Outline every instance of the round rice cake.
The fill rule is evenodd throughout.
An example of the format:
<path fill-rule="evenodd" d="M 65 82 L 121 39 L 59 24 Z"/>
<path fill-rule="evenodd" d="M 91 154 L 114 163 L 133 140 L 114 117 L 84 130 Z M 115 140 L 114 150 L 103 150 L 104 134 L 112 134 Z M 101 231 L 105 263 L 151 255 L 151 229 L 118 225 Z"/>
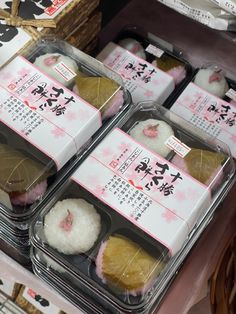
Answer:
<path fill-rule="evenodd" d="M 228 84 L 225 78 L 221 72 L 212 70 L 212 69 L 207 68 L 205 69 L 200 69 L 196 75 L 194 81 L 195 84 L 212 94 L 222 99 L 229 88 Z"/>
<path fill-rule="evenodd" d="M 44 233 L 47 241 L 50 246 L 65 254 L 75 254 L 84 253 L 91 249 L 98 237 L 101 229 L 101 219 L 94 206 L 83 199 L 65 199 L 56 203 L 55 205 L 45 217 L 44 224 Z"/>
<path fill-rule="evenodd" d="M 148 120 L 141 121 L 136 124 L 129 132 L 130 136 L 151 150 L 163 157 L 165 157 L 172 151 L 165 145 L 165 141 L 172 135 L 174 135 L 174 132 L 172 128 L 165 122 L 161 120 L 151 119 L 146 119 Z"/>
<path fill-rule="evenodd" d="M 68 86 L 74 81 L 74 78 L 73 78 L 69 80 L 64 78 L 55 68 L 59 63 L 63 64 L 65 66 L 73 72 L 77 73 L 78 67 L 75 61 L 71 58 L 67 56 L 57 53 L 47 53 L 36 58 L 34 64 L 36 66 L 41 70 L 53 78 L 60 83 L 67 87 Z"/>

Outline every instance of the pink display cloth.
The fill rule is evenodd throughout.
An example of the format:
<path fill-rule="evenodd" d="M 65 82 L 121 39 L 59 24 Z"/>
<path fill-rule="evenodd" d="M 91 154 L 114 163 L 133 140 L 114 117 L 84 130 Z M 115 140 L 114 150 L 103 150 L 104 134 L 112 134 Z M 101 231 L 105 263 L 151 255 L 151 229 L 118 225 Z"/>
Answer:
<path fill-rule="evenodd" d="M 62 310 L 68 314 L 78 314 L 83 313 L 79 309 L 75 307 L 61 296 L 49 286 L 23 267 L 9 257 L 7 255 L 0 251 L 0 278 L 11 281 L 12 282 L 16 282 L 24 285 L 36 291 L 43 296 L 47 297 L 48 300 Z"/>

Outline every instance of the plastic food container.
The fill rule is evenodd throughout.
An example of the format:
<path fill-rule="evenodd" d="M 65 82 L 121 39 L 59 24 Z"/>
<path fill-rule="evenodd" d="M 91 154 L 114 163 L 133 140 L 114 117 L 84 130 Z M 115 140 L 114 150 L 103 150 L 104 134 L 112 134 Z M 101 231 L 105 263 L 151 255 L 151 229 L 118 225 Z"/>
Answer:
<path fill-rule="evenodd" d="M 58 264 L 58 263 L 52 260 L 39 250 L 32 247 L 31 251 L 31 255 L 32 267 L 35 274 L 50 285 L 59 293 L 61 294 L 74 305 L 86 313 L 96 314 L 100 314 L 104 313 L 104 308 L 92 298 L 91 294 L 86 294 L 86 291 L 79 286 L 74 278 L 68 274 L 64 273 L 63 281 L 61 281 L 60 272 L 56 271 L 55 268 L 62 269 Z M 50 266 L 53 265 L 53 267 Z"/>
<path fill-rule="evenodd" d="M 82 163 L 67 182 L 63 184 L 49 200 L 32 225 L 31 232 L 32 245 L 49 258 L 57 262 L 59 269 L 52 264 L 48 267 L 48 271 L 57 272 L 61 282 L 68 288 L 74 284 L 79 290 L 92 297 L 98 304 L 111 313 L 152 313 L 191 248 L 212 217 L 216 208 L 230 189 L 234 180 L 235 166 L 227 146 L 193 127 L 177 115 L 153 103 L 144 103 L 125 115 L 96 148 Z M 37 262 L 45 265 L 45 261 L 39 257 Z M 68 280 L 68 276 L 74 280 Z"/>
<path fill-rule="evenodd" d="M 131 92 L 134 103 L 138 103 L 142 101 L 155 101 L 161 104 L 165 103 L 177 95 L 191 79 L 194 72 L 192 66 L 185 60 L 182 52 L 170 46 L 165 45 L 164 41 L 143 30 L 137 29 L 136 26 L 123 28 L 113 41 L 107 44 L 98 55 L 97 58 L 113 70 L 120 74 L 124 81 L 126 88 Z"/>
<path fill-rule="evenodd" d="M 175 102 L 172 102 L 171 111 L 172 111 L 181 116 L 191 123 L 204 131 L 208 134 L 220 140 L 229 146 L 233 157 L 236 158 L 236 148 L 235 144 L 236 140 L 236 92 L 236 83 L 234 74 L 224 70 L 220 65 L 208 64 L 196 71 L 196 72 L 192 82 L 187 86 Z"/>
<path fill-rule="evenodd" d="M 14 224 L 20 229 L 28 229 L 30 221 L 46 198 L 58 184 L 64 180 L 70 171 L 83 157 L 87 150 L 92 148 L 102 137 L 103 132 L 119 119 L 131 103 L 130 95 L 123 86 L 122 79 L 116 74 L 94 59 L 63 41 L 46 39 L 40 41 L 23 56 L 18 56 L 6 65 L 0 72 L 1 105 L 0 144 L 0 164 L 4 165 L 0 170 L 0 215 L 9 222 Z"/>
<path fill-rule="evenodd" d="M 25 266 L 29 266 L 31 265 L 30 252 L 30 246 L 25 246 L 21 244 L 17 243 L 17 239 L 15 239 L 9 234 L 4 231 L 6 230 L 1 230 L 1 227 L 0 229 L 0 242 L 1 250 L 7 254 L 19 263 Z"/>

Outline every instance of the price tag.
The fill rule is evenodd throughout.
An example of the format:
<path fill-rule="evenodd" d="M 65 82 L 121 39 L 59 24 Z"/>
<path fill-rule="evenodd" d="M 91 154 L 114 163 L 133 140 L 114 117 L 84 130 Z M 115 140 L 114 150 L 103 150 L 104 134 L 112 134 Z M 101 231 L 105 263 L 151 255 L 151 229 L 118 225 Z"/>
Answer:
<path fill-rule="evenodd" d="M 147 52 L 157 57 L 158 58 L 159 58 L 163 55 L 164 51 L 160 49 L 159 48 L 154 46 L 150 44 L 149 44 L 147 48 L 146 47 L 146 52 Z"/>

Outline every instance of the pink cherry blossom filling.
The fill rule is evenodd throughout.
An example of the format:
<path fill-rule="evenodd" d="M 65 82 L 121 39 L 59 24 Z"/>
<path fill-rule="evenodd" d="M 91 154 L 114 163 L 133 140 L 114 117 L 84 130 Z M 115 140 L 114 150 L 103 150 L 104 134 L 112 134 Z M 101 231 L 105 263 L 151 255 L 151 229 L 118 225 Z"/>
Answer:
<path fill-rule="evenodd" d="M 51 56 L 44 59 L 44 64 L 48 66 L 50 66 L 56 64 L 59 58 L 59 56 Z"/>
<path fill-rule="evenodd" d="M 73 222 L 73 216 L 69 210 L 67 210 L 68 212 L 67 216 L 60 222 L 59 226 L 67 232 L 71 231 Z"/>
<path fill-rule="evenodd" d="M 222 76 L 221 73 L 217 72 L 215 72 L 211 74 L 209 78 L 209 83 L 216 82 L 220 82 L 222 80 Z"/>
<path fill-rule="evenodd" d="M 157 131 L 158 124 L 153 126 L 151 125 L 150 125 L 143 129 L 143 134 L 148 137 L 153 138 L 157 137 L 158 135 L 158 129 Z"/>
<path fill-rule="evenodd" d="M 139 51 L 140 47 L 138 43 L 134 43 L 131 50 L 130 51 L 135 54 L 136 53 Z"/>

